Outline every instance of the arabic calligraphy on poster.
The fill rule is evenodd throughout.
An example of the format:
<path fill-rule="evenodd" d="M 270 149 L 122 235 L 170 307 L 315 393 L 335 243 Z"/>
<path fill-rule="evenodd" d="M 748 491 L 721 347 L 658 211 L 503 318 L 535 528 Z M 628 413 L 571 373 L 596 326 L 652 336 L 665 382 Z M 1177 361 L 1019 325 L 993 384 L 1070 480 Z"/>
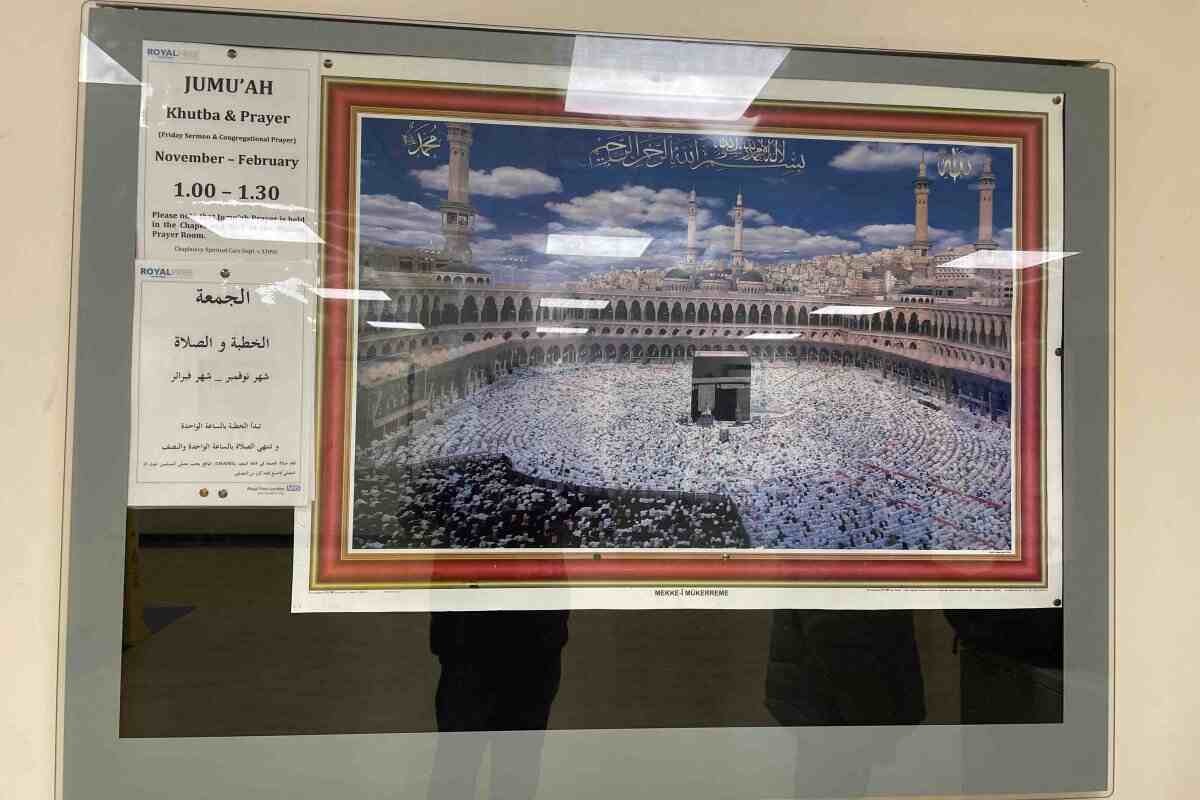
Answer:
<path fill-rule="evenodd" d="M 588 154 L 588 167 L 652 168 L 665 165 L 696 170 L 708 168 L 723 169 L 773 169 L 796 172 L 806 169 L 806 158 L 794 141 L 775 137 L 727 135 L 699 136 L 649 132 L 628 132 L 599 137 L 599 142 Z"/>
<path fill-rule="evenodd" d="M 233 505 L 290 505 L 304 502 L 306 485 L 302 426 L 304 354 L 305 296 L 293 288 L 306 278 L 307 267 L 299 265 L 261 265 L 233 267 L 201 267 L 139 262 L 136 271 L 137 295 L 134 346 L 134 409 L 130 496 L 133 505 L 223 502 Z"/>

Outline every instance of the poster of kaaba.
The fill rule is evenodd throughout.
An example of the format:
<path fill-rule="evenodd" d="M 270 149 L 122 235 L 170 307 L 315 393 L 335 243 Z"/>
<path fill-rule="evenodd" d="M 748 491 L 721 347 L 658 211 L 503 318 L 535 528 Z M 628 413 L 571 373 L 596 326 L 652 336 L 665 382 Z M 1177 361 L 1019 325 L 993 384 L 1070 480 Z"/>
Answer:
<path fill-rule="evenodd" d="M 317 501 L 298 516 L 293 606 L 296 611 L 401 611 L 575 608 L 987 608 L 1048 606 L 1061 602 L 1060 368 L 1062 211 L 1062 112 L 1052 95 L 773 79 L 734 115 L 705 119 L 655 108 L 573 102 L 563 69 L 361 58 L 341 61 L 322 78 L 322 299 L 318 305 Z"/>

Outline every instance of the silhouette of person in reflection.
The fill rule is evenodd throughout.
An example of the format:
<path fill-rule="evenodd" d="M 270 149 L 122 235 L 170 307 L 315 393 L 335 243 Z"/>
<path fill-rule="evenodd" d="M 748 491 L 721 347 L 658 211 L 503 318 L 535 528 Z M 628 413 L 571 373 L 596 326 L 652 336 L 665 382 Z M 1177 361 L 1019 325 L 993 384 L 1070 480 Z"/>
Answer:
<path fill-rule="evenodd" d="M 966 723 L 1057 723 L 1063 721 L 1063 611 L 1060 607 L 1039 609 L 945 611 L 946 618 L 955 631 L 960 670 L 961 722 Z"/>
<path fill-rule="evenodd" d="M 885 726 L 911 726 L 926 719 L 924 686 L 911 611 L 847 611 L 787 610 L 773 612 L 764 702 L 772 716 L 783 726 L 880 726 L 868 733 L 866 746 L 814 764 L 804 739 L 813 732 L 799 730 L 800 748 L 796 762 L 795 797 L 860 796 L 866 791 L 873 765 L 892 762 L 897 744 L 908 732 L 903 728 Z"/>
<path fill-rule="evenodd" d="M 439 734 L 428 800 L 453 800 L 476 797 L 479 772 L 487 746 L 491 744 L 490 797 L 499 800 L 527 800 L 534 796 L 539 782 L 543 741 L 552 705 L 561 681 L 561 652 L 568 639 L 568 611 L 501 611 L 493 612 L 445 612 L 431 614 L 430 649 L 440 660 L 441 672 L 434 700 Z"/>

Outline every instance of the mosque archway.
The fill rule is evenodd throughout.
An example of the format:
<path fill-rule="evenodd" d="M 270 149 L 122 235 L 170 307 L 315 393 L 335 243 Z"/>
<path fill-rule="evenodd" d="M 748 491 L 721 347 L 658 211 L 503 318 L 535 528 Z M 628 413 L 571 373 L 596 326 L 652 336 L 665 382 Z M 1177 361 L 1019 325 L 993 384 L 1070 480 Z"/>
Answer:
<path fill-rule="evenodd" d="M 473 296 L 468 295 L 464 300 L 461 316 L 461 323 L 470 324 L 478 323 L 480 315 L 475 300 Z"/>

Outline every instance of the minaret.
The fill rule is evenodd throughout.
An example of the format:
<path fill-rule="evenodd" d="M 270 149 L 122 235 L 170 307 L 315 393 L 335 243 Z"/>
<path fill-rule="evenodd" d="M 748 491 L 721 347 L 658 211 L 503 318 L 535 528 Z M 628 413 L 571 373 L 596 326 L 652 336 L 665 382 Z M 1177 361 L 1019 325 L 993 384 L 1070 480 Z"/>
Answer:
<path fill-rule="evenodd" d="M 696 194 L 693 187 L 689 196 L 687 227 L 687 244 L 685 261 L 689 265 L 693 265 L 697 263 L 698 257 L 698 249 L 696 241 L 697 229 L 697 213 Z"/>
<path fill-rule="evenodd" d="M 440 207 L 442 214 L 442 228 L 445 239 L 444 253 L 453 261 L 470 264 L 473 259 L 470 244 L 470 231 L 474 216 L 474 211 L 470 204 L 469 187 L 469 163 L 472 134 L 471 125 L 449 121 L 446 125 L 450 154 L 447 197 Z"/>
<path fill-rule="evenodd" d="M 928 200 L 930 188 L 930 182 L 926 175 L 926 163 L 923 155 L 918 170 L 918 176 L 914 183 L 915 205 L 915 236 L 911 248 L 917 255 L 924 256 L 928 255 L 930 249 L 928 215 Z"/>
<path fill-rule="evenodd" d="M 736 275 L 740 275 L 745 262 L 743 248 L 743 220 L 744 216 L 743 197 L 739 189 L 734 210 L 734 239 L 731 257 L 731 267 Z"/>
<path fill-rule="evenodd" d="M 978 239 L 975 245 L 975 250 L 997 249 L 997 243 L 993 238 L 993 197 L 995 185 L 995 178 L 992 172 L 991 157 L 985 156 L 983 169 L 979 184 L 980 197 L 979 206 L 979 232 Z"/>

